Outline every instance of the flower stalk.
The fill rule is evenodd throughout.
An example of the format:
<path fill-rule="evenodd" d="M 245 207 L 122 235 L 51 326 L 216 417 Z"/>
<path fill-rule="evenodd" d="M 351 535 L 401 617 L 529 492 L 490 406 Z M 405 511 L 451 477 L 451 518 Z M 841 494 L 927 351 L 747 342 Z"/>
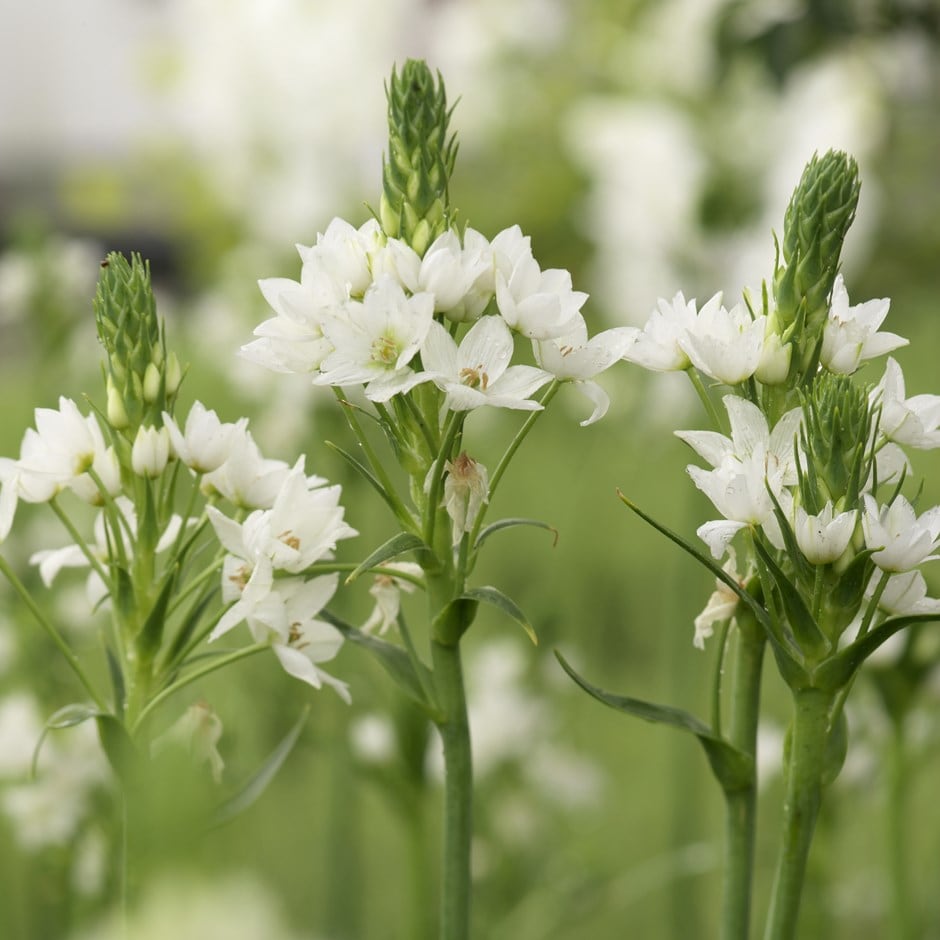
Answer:
<path fill-rule="evenodd" d="M 733 790 L 725 790 L 726 814 L 724 887 L 720 938 L 724 940 L 747 940 L 750 930 L 757 806 L 756 768 L 748 784 Z M 746 611 L 737 613 L 730 697 L 731 706 L 726 740 L 756 762 L 757 733 L 760 704 L 763 659 L 766 641 L 752 615 Z"/>
<path fill-rule="evenodd" d="M 793 717 L 790 732 L 780 846 L 764 940 L 795 940 L 808 857 L 821 802 L 831 730 L 830 723 L 833 695 L 818 689 L 806 688 L 793 694 Z"/>

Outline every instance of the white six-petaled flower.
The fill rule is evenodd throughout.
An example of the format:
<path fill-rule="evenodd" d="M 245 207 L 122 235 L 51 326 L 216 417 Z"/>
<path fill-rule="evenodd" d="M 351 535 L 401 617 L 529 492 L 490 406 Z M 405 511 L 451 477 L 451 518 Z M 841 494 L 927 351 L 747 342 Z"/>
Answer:
<path fill-rule="evenodd" d="M 344 315 L 328 318 L 322 324 L 323 333 L 334 347 L 320 365 L 320 373 L 314 379 L 314 384 L 336 386 L 365 384 L 365 396 L 373 401 L 384 402 L 397 394 L 404 393 L 428 378 L 410 368 L 409 364 L 418 352 L 432 322 L 433 312 L 433 296 L 425 292 L 407 297 L 401 286 L 387 274 L 372 284 L 361 302 L 350 301 L 343 307 Z"/>
<path fill-rule="evenodd" d="M 871 559 L 883 571 L 894 573 L 906 572 L 926 561 L 940 557 L 933 554 L 940 545 L 940 507 L 934 507 L 918 517 L 909 501 L 899 494 L 890 505 L 879 507 L 872 495 L 865 493 L 864 498 L 865 507 L 862 516 L 862 525 L 867 549 L 874 549 Z"/>
<path fill-rule="evenodd" d="M 855 509 L 835 514 L 832 502 L 828 501 L 819 514 L 809 514 L 802 505 L 796 505 L 793 529 L 797 543 L 802 553 L 811 564 L 820 565 L 832 563 L 841 557 L 846 550 L 855 530 L 858 513 Z"/>
<path fill-rule="evenodd" d="M 879 299 L 853 306 L 849 306 L 849 297 L 841 274 L 836 277 L 832 292 L 829 315 L 824 330 L 820 361 L 829 371 L 846 375 L 855 373 L 862 361 L 883 355 L 907 344 L 908 340 L 895 334 L 878 332 L 889 310 L 890 299 Z"/>
<path fill-rule="evenodd" d="M 476 322 L 463 337 L 459 347 L 446 329 L 434 320 L 430 325 L 420 352 L 427 377 L 446 393 L 445 406 L 452 411 L 472 410 L 485 405 L 520 410 L 536 410 L 542 407 L 529 397 L 553 378 L 549 373 L 532 366 L 510 364 L 513 351 L 513 338 L 507 325 L 499 317 L 485 316 Z"/>
<path fill-rule="evenodd" d="M 878 429 L 881 434 L 890 441 L 920 449 L 932 449 L 940 446 L 940 395 L 923 394 L 905 398 L 905 382 L 900 366 L 893 358 L 889 357 L 886 363 L 885 373 L 877 387 L 871 392 L 870 399 L 873 405 L 880 406 Z"/>
<path fill-rule="evenodd" d="M 607 330 L 589 339 L 586 322 L 579 316 L 577 326 L 566 334 L 549 340 L 533 341 L 533 348 L 536 361 L 541 368 L 550 373 L 557 379 L 576 383 L 577 387 L 594 406 L 591 415 L 579 424 L 586 426 L 596 422 L 606 414 L 609 406 L 609 398 L 604 390 L 592 379 L 619 360 L 633 339 L 632 330 L 624 327 Z"/>

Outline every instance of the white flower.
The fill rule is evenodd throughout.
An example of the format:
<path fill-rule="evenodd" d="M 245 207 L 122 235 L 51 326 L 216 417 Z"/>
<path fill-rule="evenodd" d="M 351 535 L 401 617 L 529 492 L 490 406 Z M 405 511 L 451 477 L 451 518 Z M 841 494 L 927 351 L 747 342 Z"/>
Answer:
<path fill-rule="evenodd" d="M 922 449 L 932 449 L 940 446 L 940 396 L 929 394 L 916 395 L 906 400 L 904 378 L 900 366 L 890 356 L 887 361 L 884 376 L 879 384 L 872 392 L 870 398 L 873 405 L 880 403 L 881 411 L 878 429 L 885 438 L 900 444 Z"/>
<path fill-rule="evenodd" d="M 201 402 L 195 401 L 186 419 L 185 430 L 181 432 L 175 420 L 167 412 L 163 413 L 164 426 L 169 434 L 172 455 L 196 472 L 202 474 L 216 470 L 228 459 L 236 439 L 244 434 L 248 419 L 242 418 L 235 424 L 221 422 L 215 412 L 206 408 Z"/>
<path fill-rule="evenodd" d="M 801 418 L 799 408 L 787 412 L 770 433 L 764 414 L 755 405 L 737 396 L 729 395 L 723 399 L 731 423 L 731 437 L 708 431 L 676 431 L 676 435 L 685 441 L 715 469 L 708 471 L 689 465 L 688 471 L 697 487 L 706 494 L 725 519 L 706 523 L 698 529 L 698 534 L 707 543 L 715 559 L 722 557 L 735 533 L 749 525 L 761 525 L 772 543 L 779 547 L 782 542 L 770 493 L 774 494 L 785 513 L 789 511 L 791 498 L 788 488 L 797 482 L 794 445 Z"/>
<path fill-rule="evenodd" d="M 876 549 L 871 556 L 874 563 L 884 571 L 893 572 L 909 571 L 924 562 L 939 557 L 933 554 L 940 544 L 940 507 L 935 507 L 917 517 L 909 501 L 899 494 L 890 505 L 879 508 L 874 498 L 869 494 L 864 494 L 865 510 L 862 516 L 862 523 L 866 546 L 870 549 Z"/>
<path fill-rule="evenodd" d="M 927 585 L 921 572 L 913 570 L 904 573 L 893 575 L 889 578 L 883 590 L 878 603 L 880 609 L 892 616 L 915 614 L 940 613 L 940 600 L 927 597 Z M 876 573 L 866 590 L 866 597 L 872 597 L 879 577 Z"/>
<path fill-rule="evenodd" d="M 152 751 L 154 755 L 161 753 L 169 746 L 180 746 L 186 750 L 196 764 L 208 763 L 214 782 L 219 783 L 224 769 L 224 761 L 218 749 L 218 744 L 223 731 L 222 721 L 217 713 L 205 701 L 198 701 L 188 707 L 181 717 L 165 732 L 153 740 Z"/>
<path fill-rule="evenodd" d="M 365 394 L 371 401 L 384 402 L 396 394 L 406 392 L 428 378 L 422 373 L 415 373 L 408 365 L 416 354 L 429 329 L 433 316 L 433 296 L 425 292 L 407 298 L 400 285 L 388 276 L 383 276 L 370 287 L 361 303 L 349 302 L 345 308 L 346 316 L 331 318 L 323 323 L 323 331 L 334 347 L 321 364 L 321 374 L 314 378 L 314 384 L 338 386 L 361 383 L 366 385 Z"/>
<path fill-rule="evenodd" d="M 343 635 L 331 624 L 315 618 L 335 593 L 338 576 L 333 574 L 304 581 L 297 577 L 278 582 L 277 594 L 282 601 L 287 630 L 286 637 L 276 632 L 272 639 L 272 649 L 286 672 L 318 689 L 325 683 L 333 687 L 348 704 L 351 700 L 347 684 L 335 678 L 319 668 L 319 664 L 333 659 L 343 644 Z"/>
<path fill-rule="evenodd" d="M 263 512 L 262 520 L 268 534 L 268 542 L 261 549 L 272 561 L 275 568 L 293 573 L 299 573 L 318 561 L 331 556 L 339 540 L 353 537 L 359 533 L 343 521 L 345 509 L 339 504 L 342 489 L 339 485 L 311 488 L 300 461 L 287 477 L 270 510 Z"/>
<path fill-rule="evenodd" d="M 316 244 L 308 248 L 298 246 L 305 268 L 309 266 L 315 271 L 327 273 L 331 278 L 342 285 L 345 296 L 362 297 L 373 280 L 369 256 L 380 246 L 382 239 L 381 231 L 377 220 L 371 218 L 357 229 L 341 218 L 333 218 L 324 233 L 318 235 Z"/>
<path fill-rule="evenodd" d="M 464 234 L 465 243 L 462 247 L 455 232 L 448 230 L 438 237 L 429 247 L 421 261 L 417 289 L 431 292 L 435 298 L 435 311 L 447 314 L 449 319 L 461 322 L 473 321 L 479 317 L 493 293 L 493 260 L 489 245 L 480 233 L 469 230 Z M 467 298 L 473 290 L 475 296 Z"/>
<path fill-rule="evenodd" d="M 401 592 L 412 593 L 417 586 L 410 580 L 387 573 L 383 573 L 375 576 L 372 587 L 368 590 L 375 600 L 375 607 L 360 629 L 364 632 L 376 631 L 381 635 L 397 622 L 400 610 Z M 422 569 L 415 563 L 404 562 L 387 564 L 386 568 L 416 577 L 422 577 Z"/>
<path fill-rule="evenodd" d="M 546 339 L 565 334 L 576 326 L 579 311 L 587 298 L 588 294 L 573 290 L 569 272 L 559 269 L 542 271 L 532 255 L 529 236 L 523 236 L 520 227 L 516 225 L 499 233 L 491 243 L 495 268 L 495 288 L 497 305 L 502 316 L 511 328 L 532 339 Z"/>
<path fill-rule="evenodd" d="M 630 328 L 616 328 L 605 331 L 588 340 L 587 325 L 579 315 L 577 327 L 562 336 L 547 340 L 533 342 L 534 355 L 539 366 L 560 380 L 573 381 L 594 406 L 592 414 L 579 424 L 586 427 L 604 416 L 609 406 L 609 397 L 598 384 L 590 380 L 622 358 L 625 351 L 634 338 Z"/>
<path fill-rule="evenodd" d="M 879 333 L 878 329 L 888 314 L 890 299 L 878 299 L 854 306 L 849 306 L 849 298 L 841 274 L 836 277 L 832 292 L 828 319 L 824 329 L 820 361 L 829 371 L 841 374 L 853 374 L 862 361 L 880 356 L 908 343 L 907 339 L 891 333 Z"/>
<path fill-rule="evenodd" d="M 691 367 L 691 362 L 680 341 L 694 326 L 697 316 L 695 298 L 687 302 L 680 290 L 669 303 L 661 297 L 642 330 L 630 329 L 631 343 L 622 357 L 649 370 L 664 372 L 683 371 Z M 716 294 L 703 308 L 703 312 L 711 306 L 720 305 L 721 294 Z"/>
<path fill-rule="evenodd" d="M 798 546 L 805 557 L 812 565 L 820 565 L 832 563 L 842 556 L 848 546 L 854 532 L 857 518 L 857 510 L 846 511 L 834 516 L 834 508 L 831 501 L 827 501 L 821 512 L 815 515 L 808 514 L 802 505 L 797 505 L 795 509 L 794 532 Z"/>
<path fill-rule="evenodd" d="M 98 513 L 93 526 L 93 541 L 87 542 L 84 547 L 76 544 L 67 545 L 60 548 L 35 551 L 28 561 L 38 566 L 41 579 L 48 588 L 63 568 L 84 568 L 90 565 L 88 553 L 106 569 L 111 561 L 120 558 L 115 543 L 117 536 L 122 540 L 124 557 L 132 557 L 137 527 L 136 511 L 132 501 L 120 495 L 114 502 L 123 520 L 119 527 L 119 535 L 108 531 L 105 512 Z M 95 607 L 107 596 L 109 589 L 95 570 L 88 575 L 86 590 L 90 606 Z M 157 553 L 165 551 L 175 542 L 184 520 L 174 513 L 156 545 Z"/>
<path fill-rule="evenodd" d="M 137 475 L 150 478 L 156 478 L 162 473 L 168 463 L 170 446 L 170 437 L 165 427 L 141 426 L 135 438 L 131 454 L 132 468 Z"/>
<path fill-rule="evenodd" d="M 217 469 L 205 475 L 202 480 L 201 488 L 208 495 L 219 493 L 236 506 L 250 509 L 271 507 L 291 469 L 285 461 L 264 458 L 245 425 L 239 424 L 232 434 L 228 459 Z M 317 478 L 308 478 L 309 485 L 324 481 Z"/>
<path fill-rule="evenodd" d="M 715 582 L 716 588 L 707 601 L 706 606 L 694 621 L 694 646 L 699 649 L 705 649 L 705 640 L 713 636 L 715 624 L 721 623 L 733 617 L 739 602 L 739 596 L 725 582 L 716 578 Z M 743 586 L 743 581 L 736 568 L 736 555 L 733 548 L 728 551 L 729 557 L 722 570 Z"/>
<path fill-rule="evenodd" d="M 753 318 L 744 303 L 737 304 L 729 310 L 720 304 L 720 294 L 708 302 L 699 313 L 694 322 L 679 338 L 679 344 L 684 349 L 692 363 L 699 371 L 727 385 L 735 385 L 752 376 L 761 363 L 766 325 L 766 316 Z"/>
<path fill-rule="evenodd" d="M 35 409 L 35 429 L 27 429 L 21 445 L 20 457 L 14 472 L 8 468 L 4 473 L 4 480 L 15 486 L 17 496 L 27 502 L 47 502 L 64 488 L 72 486 L 87 470 L 95 465 L 96 459 L 107 461 L 104 438 L 94 414 L 83 416 L 73 401 L 60 396 L 58 410 L 43 408 Z M 84 484 L 88 478 L 80 486 L 85 493 Z"/>
<path fill-rule="evenodd" d="M 472 531 L 482 508 L 488 501 L 488 475 L 485 467 L 470 457 L 465 451 L 452 460 L 445 463 L 447 475 L 444 481 L 443 494 L 443 504 L 453 523 L 453 544 L 459 543 L 464 533 Z"/>
<path fill-rule="evenodd" d="M 500 317 L 486 316 L 477 321 L 468 331 L 458 346 L 445 328 L 435 321 L 431 323 L 421 350 L 422 360 L 428 376 L 446 393 L 445 407 L 455 411 L 471 410 L 485 405 L 522 410 L 538 410 L 542 406 L 528 397 L 552 379 L 550 374 L 534 367 L 525 365 L 509 366 L 513 350 L 513 339 L 508 327 Z"/>
<path fill-rule="evenodd" d="M 338 314 L 345 299 L 345 290 L 330 273 L 317 269 L 312 264 L 303 266 L 300 283 L 284 278 L 272 278 L 259 280 L 258 284 L 265 299 L 278 315 L 261 323 L 253 332 L 257 339 L 241 347 L 240 356 L 273 371 L 287 373 L 306 373 L 318 370 L 322 361 L 332 350 L 332 345 L 323 333 L 322 325 L 325 319 Z"/>
<path fill-rule="evenodd" d="M 768 331 L 765 335 L 764 342 L 759 363 L 754 375 L 757 380 L 765 385 L 780 385 L 786 382 L 789 372 L 793 350 L 792 343 L 782 343 L 780 335 L 770 329 L 768 320 Z"/>

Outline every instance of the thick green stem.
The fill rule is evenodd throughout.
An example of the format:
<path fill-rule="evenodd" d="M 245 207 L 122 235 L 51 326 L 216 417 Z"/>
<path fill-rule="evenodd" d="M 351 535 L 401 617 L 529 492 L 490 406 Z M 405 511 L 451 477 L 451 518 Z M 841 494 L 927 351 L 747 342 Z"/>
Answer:
<path fill-rule="evenodd" d="M 830 729 L 830 714 L 834 696 L 819 689 L 794 690 L 794 714 L 791 729 L 784 804 L 782 837 L 764 940 L 795 940 L 801 899 L 810 847 L 821 801 L 822 781 L 826 765 L 826 752 Z"/>
<path fill-rule="evenodd" d="M 721 940 L 747 940 L 750 930 L 751 897 L 752 893 L 757 801 L 756 773 L 748 787 L 725 792 L 726 807 L 725 871 L 721 929 Z M 731 707 L 728 735 L 729 742 L 756 760 L 757 731 L 761 688 L 761 680 L 765 640 L 752 616 L 741 614 L 736 633 L 730 701 Z"/>
<path fill-rule="evenodd" d="M 471 881 L 470 856 L 472 829 L 472 764 L 470 736 L 459 645 L 443 645 L 435 639 L 432 644 L 435 683 L 443 717 L 438 726 L 443 742 L 445 774 L 443 854 L 439 932 L 439 940 L 469 940 Z"/>

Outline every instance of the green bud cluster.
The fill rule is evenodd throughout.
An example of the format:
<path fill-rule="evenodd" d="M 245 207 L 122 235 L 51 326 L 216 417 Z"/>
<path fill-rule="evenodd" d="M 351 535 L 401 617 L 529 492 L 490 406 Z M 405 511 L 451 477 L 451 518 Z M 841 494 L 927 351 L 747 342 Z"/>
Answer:
<path fill-rule="evenodd" d="M 125 432 L 131 440 L 141 426 L 149 425 L 162 426 L 162 412 L 170 410 L 181 380 L 180 364 L 175 354 L 167 355 L 163 322 L 157 314 L 148 265 L 135 253 L 129 262 L 121 253 L 111 252 L 102 264 L 94 304 L 98 336 L 106 351 L 107 418 L 112 427 Z"/>
<path fill-rule="evenodd" d="M 855 508 L 861 501 L 861 492 L 872 471 L 874 456 L 872 444 L 873 415 L 866 391 L 853 383 L 850 377 L 823 372 L 819 375 L 809 391 L 802 395 L 803 425 L 800 433 L 806 466 L 801 468 L 799 485 L 801 499 L 808 512 L 818 513 L 829 499 L 839 510 Z"/>
<path fill-rule="evenodd" d="M 438 73 L 436 81 L 425 61 L 407 60 L 399 76 L 394 68 L 386 90 L 388 105 L 389 145 L 387 158 L 383 159 L 383 191 L 380 203 L 379 219 L 386 236 L 404 239 L 421 257 L 433 240 L 450 227 L 453 220 L 448 197 L 448 188 L 457 153 L 456 135 L 447 136 L 451 112 L 448 108 L 443 80 Z"/>
<path fill-rule="evenodd" d="M 783 239 L 779 245 L 773 287 L 778 319 L 785 339 L 795 341 L 797 349 L 791 368 L 807 379 L 815 372 L 832 289 L 838 270 L 843 241 L 854 218 L 859 196 L 860 183 L 856 161 L 843 152 L 829 151 L 821 158 L 815 155 L 807 165 L 786 209 Z"/>

